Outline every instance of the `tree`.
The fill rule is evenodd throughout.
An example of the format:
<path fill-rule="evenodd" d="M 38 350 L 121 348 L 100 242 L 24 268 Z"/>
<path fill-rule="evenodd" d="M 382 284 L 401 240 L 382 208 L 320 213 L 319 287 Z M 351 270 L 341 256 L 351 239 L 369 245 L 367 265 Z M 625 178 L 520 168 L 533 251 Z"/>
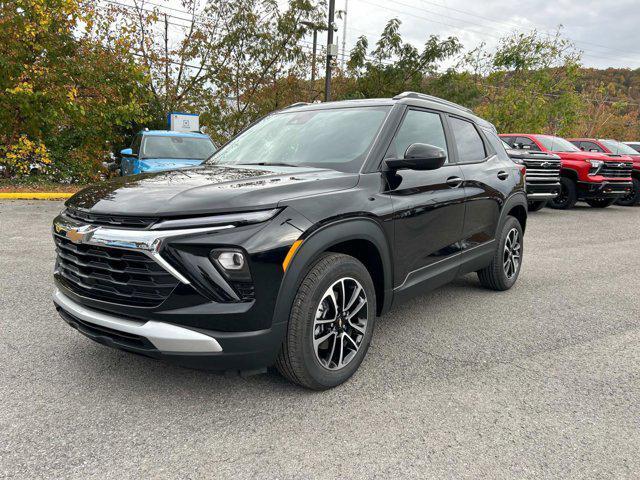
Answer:
<path fill-rule="evenodd" d="M 155 105 L 152 112 L 158 124 L 162 124 L 167 113 L 174 110 L 188 110 L 201 114 L 201 123 L 209 127 L 217 142 L 223 142 L 254 120 L 277 107 L 282 86 L 303 75 L 308 61 L 300 42 L 307 30 L 302 21 L 318 21 L 321 17 L 321 6 L 309 0 L 290 0 L 284 11 L 276 0 L 217 0 L 201 4 L 196 0 L 183 0 L 181 8 L 189 13 L 168 14 L 142 0 L 135 0 L 132 7 L 112 6 L 119 19 L 111 28 L 115 36 L 127 32 L 135 49 L 135 54 L 147 72 L 150 82 L 148 86 Z"/>
<path fill-rule="evenodd" d="M 128 53 L 128 45 L 122 41 L 107 48 L 91 36 L 91 31 L 97 17 L 91 3 L 85 3 L 78 0 L 18 0 L 11 2 L 0 2 L 0 161 L 5 167 L 5 175 L 24 175 L 24 169 L 15 167 L 30 162 L 33 157 L 50 158 L 49 174 L 57 178 L 95 179 L 100 167 L 100 162 L 107 157 L 114 142 L 118 142 L 130 126 L 144 118 L 143 73 Z M 23 159 L 15 158 L 22 151 Z"/>
<path fill-rule="evenodd" d="M 392 97 L 405 90 L 419 91 L 423 89 L 424 76 L 436 74 L 438 63 L 452 56 L 461 50 L 461 45 L 455 36 L 443 40 L 433 35 L 429 37 L 421 51 L 412 45 L 404 42 L 399 31 L 401 24 L 400 19 L 391 19 L 385 27 L 373 51 L 368 53 L 369 44 L 366 36 L 360 37 L 351 52 L 347 65 L 349 74 L 355 78 L 355 84 L 352 91 L 347 93 L 346 97 L 361 98 Z"/>
<path fill-rule="evenodd" d="M 580 75 L 579 64 L 579 55 L 571 43 L 562 37 L 559 31 L 549 38 L 534 31 L 527 34 L 520 33 L 509 36 L 501 41 L 495 53 L 478 52 L 466 58 L 481 59 L 474 65 L 481 71 L 488 69 L 489 73 L 484 76 L 481 83 L 485 93 L 483 100 L 475 111 L 494 123 L 499 131 L 530 131 L 563 135 L 571 130 L 581 113 L 583 102 L 577 90 L 577 86 Z"/>

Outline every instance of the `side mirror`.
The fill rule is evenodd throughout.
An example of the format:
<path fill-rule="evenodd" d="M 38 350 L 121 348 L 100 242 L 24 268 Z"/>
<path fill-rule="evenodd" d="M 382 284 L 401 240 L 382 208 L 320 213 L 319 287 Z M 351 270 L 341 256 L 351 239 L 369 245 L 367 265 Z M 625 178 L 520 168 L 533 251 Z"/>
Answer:
<path fill-rule="evenodd" d="M 442 149 L 432 145 L 420 143 L 414 143 L 409 146 L 405 152 L 403 159 L 388 159 L 384 161 L 389 170 L 409 169 L 412 170 L 434 170 L 443 166 L 447 158 L 446 152 Z"/>
<path fill-rule="evenodd" d="M 120 153 L 122 157 L 134 157 L 136 156 L 133 152 L 132 148 L 128 148 L 121 150 Z"/>

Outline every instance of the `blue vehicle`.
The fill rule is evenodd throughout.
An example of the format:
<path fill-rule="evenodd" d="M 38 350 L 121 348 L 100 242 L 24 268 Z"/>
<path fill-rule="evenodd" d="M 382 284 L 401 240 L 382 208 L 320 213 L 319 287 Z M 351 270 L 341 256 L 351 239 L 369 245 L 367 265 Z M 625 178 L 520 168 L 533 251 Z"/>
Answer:
<path fill-rule="evenodd" d="M 142 173 L 163 171 L 199 165 L 218 149 L 207 134 L 195 132 L 182 132 L 159 130 L 146 130 L 140 132 L 135 136 L 130 148 L 122 149 L 121 154 L 120 171 L 122 176 Z"/>

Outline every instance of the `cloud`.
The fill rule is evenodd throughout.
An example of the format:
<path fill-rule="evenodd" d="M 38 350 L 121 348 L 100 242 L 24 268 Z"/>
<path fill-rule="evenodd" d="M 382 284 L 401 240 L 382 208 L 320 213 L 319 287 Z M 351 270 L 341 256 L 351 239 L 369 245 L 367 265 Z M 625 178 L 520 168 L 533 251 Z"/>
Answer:
<path fill-rule="evenodd" d="M 468 51 L 483 42 L 490 48 L 495 48 L 500 37 L 515 31 L 529 31 L 534 28 L 541 32 L 553 33 L 559 26 L 563 25 L 563 35 L 575 43 L 577 49 L 583 52 L 582 61 L 585 66 L 600 68 L 614 67 L 640 68 L 640 49 L 637 42 L 640 19 L 637 0 L 620 0 L 605 2 L 593 0 L 560 0 L 556 1 L 530 0 L 513 1 L 499 0 L 487 1 L 451 0 L 348 0 L 347 52 L 360 35 L 367 35 L 372 45 L 389 19 L 396 17 L 402 20 L 401 32 L 406 40 L 417 46 L 421 46 L 430 35 L 457 36 Z M 338 20 L 337 43 L 342 46 L 342 22 Z M 344 9 L 344 0 L 336 0 L 336 9 Z"/>

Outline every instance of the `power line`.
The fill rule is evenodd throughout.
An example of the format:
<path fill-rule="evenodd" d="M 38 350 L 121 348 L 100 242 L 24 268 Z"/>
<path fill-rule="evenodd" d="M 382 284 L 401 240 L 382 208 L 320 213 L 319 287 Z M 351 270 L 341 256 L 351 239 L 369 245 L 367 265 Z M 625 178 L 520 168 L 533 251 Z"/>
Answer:
<path fill-rule="evenodd" d="M 423 4 L 429 4 L 437 7 L 455 11 L 476 18 L 480 18 L 496 24 L 504 25 L 516 29 L 523 29 L 522 25 L 515 24 L 507 22 L 495 20 L 491 18 L 480 15 L 474 12 L 458 9 L 433 2 L 426 0 L 418 0 Z M 638 55 L 638 52 L 633 52 L 628 50 L 624 50 L 595 43 L 579 40 L 571 40 L 575 43 L 578 43 L 600 47 L 623 53 L 630 53 L 634 55 Z"/>
<path fill-rule="evenodd" d="M 480 33 L 470 28 L 463 25 L 458 25 L 429 18 L 404 10 L 394 8 L 376 3 L 369 0 L 357 0 L 395 13 L 403 14 L 429 22 L 447 26 L 453 28 L 460 29 L 481 37 L 486 36 L 498 39 L 502 39 L 504 37 L 485 32 Z M 468 25 L 483 28 L 488 26 L 476 22 L 472 22 L 462 19 L 445 15 L 401 2 L 397 0 L 393 0 L 393 3 L 410 8 L 444 17 L 463 22 Z M 625 61 L 640 61 L 633 58 L 609 56 L 606 57 L 592 53 L 583 52 L 584 56 L 609 60 L 614 59 Z M 520 29 L 523 27 L 517 27 Z"/>

